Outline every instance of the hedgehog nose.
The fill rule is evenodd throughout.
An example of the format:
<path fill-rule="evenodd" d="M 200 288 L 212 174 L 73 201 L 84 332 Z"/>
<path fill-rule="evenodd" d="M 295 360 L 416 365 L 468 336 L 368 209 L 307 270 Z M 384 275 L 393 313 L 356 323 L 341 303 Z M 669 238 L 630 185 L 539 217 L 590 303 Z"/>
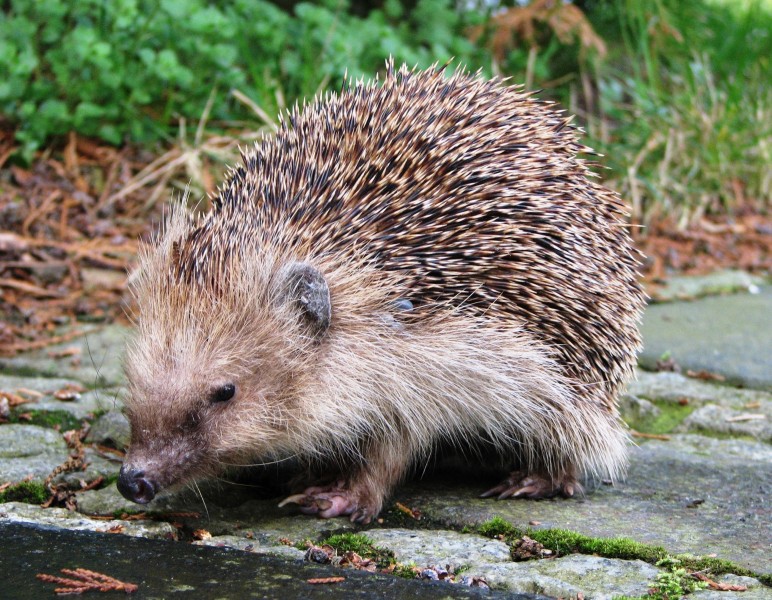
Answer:
<path fill-rule="evenodd" d="M 117 487 L 120 493 L 127 499 L 140 504 L 146 504 L 154 498 L 158 486 L 154 481 L 145 478 L 145 472 L 122 465 L 117 483 Z"/>

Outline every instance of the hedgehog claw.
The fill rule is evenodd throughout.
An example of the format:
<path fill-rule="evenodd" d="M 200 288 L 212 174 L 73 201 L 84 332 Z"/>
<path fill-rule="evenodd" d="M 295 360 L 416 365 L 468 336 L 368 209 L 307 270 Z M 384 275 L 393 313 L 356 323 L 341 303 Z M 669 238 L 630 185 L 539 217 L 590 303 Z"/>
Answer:
<path fill-rule="evenodd" d="M 367 509 L 360 509 L 353 513 L 350 518 L 351 522 L 363 525 L 369 524 L 372 520 L 372 516 Z"/>
<path fill-rule="evenodd" d="M 503 485 L 498 485 L 480 494 L 480 498 L 487 498 L 496 495 L 500 494 L 505 494 L 507 488 Z M 500 500 L 503 496 L 499 495 L 498 497 Z"/>
<path fill-rule="evenodd" d="M 547 475 L 535 474 L 526 475 L 521 472 L 514 472 L 500 484 L 481 494 L 482 498 L 496 496 L 498 500 L 510 498 L 529 498 L 533 499 L 546 498 L 559 495 L 567 498 L 573 496 L 577 491 L 581 491 L 581 487 L 574 477 L 568 474 L 558 478 L 553 478 Z"/>
<path fill-rule="evenodd" d="M 360 506 L 357 494 L 339 485 L 323 487 L 316 486 L 307 488 L 303 493 L 291 495 L 279 503 L 279 508 L 291 503 L 297 505 L 303 514 L 316 515 L 321 518 L 331 518 L 339 516 L 349 516 L 352 522 L 365 524 L 371 521 L 371 511 L 365 506 Z"/>
<path fill-rule="evenodd" d="M 302 505 L 304 501 L 307 497 L 305 493 L 299 493 L 301 494 L 296 494 L 289 496 L 283 500 L 278 504 L 278 507 L 283 507 L 288 504 L 297 504 Z"/>
<path fill-rule="evenodd" d="M 321 498 L 315 499 L 311 498 L 311 500 L 316 509 L 313 511 L 314 513 L 318 512 L 322 512 L 330 509 L 335 504 L 331 501 L 326 499 Z"/>

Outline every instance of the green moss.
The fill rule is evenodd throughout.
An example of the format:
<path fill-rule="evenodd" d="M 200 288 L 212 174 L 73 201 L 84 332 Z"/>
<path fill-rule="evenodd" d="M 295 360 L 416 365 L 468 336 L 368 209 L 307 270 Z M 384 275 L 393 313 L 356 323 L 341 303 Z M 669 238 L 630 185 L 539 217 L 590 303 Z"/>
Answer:
<path fill-rule="evenodd" d="M 138 505 L 137 509 L 131 508 L 115 509 L 111 514 L 112 518 L 116 520 L 126 520 L 129 516 L 133 515 L 144 514 L 149 518 L 151 517 L 151 513 L 145 511 Z"/>
<path fill-rule="evenodd" d="M 499 517 L 495 517 L 478 527 L 478 533 L 493 538 L 502 536 L 510 544 L 525 535 L 539 542 L 559 556 L 575 553 L 600 555 L 604 557 L 631 560 L 637 559 L 656 565 L 662 561 L 675 560 L 682 567 L 690 571 L 702 571 L 717 575 L 728 573 L 758 578 L 767 585 L 772 585 L 772 575 L 760 575 L 730 561 L 718 558 L 693 556 L 689 554 L 671 555 L 662 547 L 637 542 L 628 538 L 595 538 L 565 529 L 535 529 L 521 530 Z"/>
<path fill-rule="evenodd" d="M 689 404 L 682 405 L 677 403 L 659 400 L 650 400 L 659 410 L 657 416 L 653 417 L 633 419 L 628 419 L 628 423 L 632 429 L 643 433 L 660 434 L 670 433 L 688 417 L 696 408 L 696 406 Z"/>
<path fill-rule="evenodd" d="M 20 409 L 17 408 L 11 412 L 9 422 L 35 425 L 48 428 L 54 428 L 58 427 L 60 431 L 65 431 L 82 428 L 81 420 L 65 410 L 53 410 L 49 411 Z M 21 415 L 26 415 L 22 419 Z"/>
<path fill-rule="evenodd" d="M 394 567 L 392 574 L 398 577 L 406 579 L 414 579 L 418 576 L 415 571 L 416 565 L 412 562 L 405 564 L 397 563 Z"/>
<path fill-rule="evenodd" d="M 659 546 L 653 546 L 634 541 L 628 538 L 594 538 L 568 530 L 558 529 L 530 530 L 527 535 L 560 555 L 573 553 L 594 554 L 611 558 L 630 559 L 640 559 L 650 563 L 655 563 L 667 556 L 667 551 Z"/>
<path fill-rule="evenodd" d="M 492 538 L 503 536 L 506 538 L 522 537 L 523 532 L 511 524 L 500 517 L 496 516 L 479 526 L 477 530 L 481 535 Z"/>
<path fill-rule="evenodd" d="M 347 552 L 352 551 L 364 557 L 374 546 L 373 541 L 364 534 L 352 533 L 343 533 L 329 536 L 320 542 L 320 545 L 328 545 L 334 548 L 340 552 Z"/>
<path fill-rule="evenodd" d="M 373 541 L 364 534 L 350 533 L 334 534 L 321 541 L 318 545 L 328 545 L 335 549 L 339 554 L 347 552 L 354 552 L 364 558 L 374 559 L 379 567 L 388 566 L 394 562 L 394 554 L 391 550 L 380 548 L 374 545 Z"/>
<path fill-rule="evenodd" d="M 109 410 L 105 408 L 99 408 L 94 410 L 94 411 L 90 413 L 90 420 L 96 421 L 98 419 L 104 415 L 109 412 Z"/>
<path fill-rule="evenodd" d="M 675 555 L 674 558 L 678 559 L 682 565 L 692 571 L 704 571 L 714 575 L 719 575 L 729 573 L 737 575 L 758 578 L 762 580 L 766 576 L 762 576 L 751 570 L 724 559 L 709 557 L 697 557 L 687 554 L 681 555 Z"/>
<path fill-rule="evenodd" d="M 5 366 L 12 367 L 9 369 L 0 369 L 0 374 L 5 374 L 16 377 L 33 378 L 43 377 L 48 378 L 55 377 L 59 375 L 53 366 L 42 369 L 29 365 L 19 364 L 9 364 Z"/>
<path fill-rule="evenodd" d="M 50 494 L 43 484 L 39 482 L 23 481 L 9 487 L 0 494 L 0 503 L 16 501 L 32 504 L 41 504 L 49 498 Z"/>

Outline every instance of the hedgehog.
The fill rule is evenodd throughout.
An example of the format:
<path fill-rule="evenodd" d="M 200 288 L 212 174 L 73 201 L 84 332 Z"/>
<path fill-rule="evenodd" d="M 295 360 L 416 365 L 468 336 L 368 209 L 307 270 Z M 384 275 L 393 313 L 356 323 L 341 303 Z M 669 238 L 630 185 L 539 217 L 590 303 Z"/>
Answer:
<path fill-rule="evenodd" d="M 284 502 L 323 518 L 342 516 L 363 524 L 377 516 L 389 494 L 412 469 L 423 467 L 439 448 L 452 448 L 474 463 L 498 466 L 510 475 L 482 496 L 537 498 L 575 495 L 586 479 L 619 479 L 625 474 L 628 439 L 615 399 L 632 374 L 640 344 L 638 325 L 645 298 L 638 280 L 639 256 L 632 246 L 625 206 L 617 194 L 602 186 L 583 155 L 592 155 L 569 116 L 519 87 L 460 69 L 395 67 L 390 59 L 382 81 L 347 80 L 339 93 L 329 93 L 281 117 L 278 131 L 242 153 L 242 164 L 230 170 L 205 214 L 195 214 L 178 201 L 170 210 L 161 233 L 141 250 L 130 284 L 138 316 L 125 360 L 131 440 L 118 480 L 118 490 L 129 500 L 146 504 L 160 492 L 241 466 L 296 461 L 305 479 Z"/>

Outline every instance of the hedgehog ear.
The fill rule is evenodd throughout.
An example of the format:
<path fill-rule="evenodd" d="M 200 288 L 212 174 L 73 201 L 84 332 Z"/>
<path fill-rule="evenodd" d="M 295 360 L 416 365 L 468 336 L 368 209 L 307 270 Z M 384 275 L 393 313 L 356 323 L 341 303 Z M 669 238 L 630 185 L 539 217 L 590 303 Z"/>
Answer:
<path fill-rule="evenodd" d="M 331 320 L 331 303 L 329 287 L 321 271 L 307 263 L 292 263 L 284 268 L 280 277 L 282 289 L 280 293 L 281 298 L 295 303 L 301 311 L 305 319 L 314 329 L 317 336 L 321 337 L 329 327 Z"/>

